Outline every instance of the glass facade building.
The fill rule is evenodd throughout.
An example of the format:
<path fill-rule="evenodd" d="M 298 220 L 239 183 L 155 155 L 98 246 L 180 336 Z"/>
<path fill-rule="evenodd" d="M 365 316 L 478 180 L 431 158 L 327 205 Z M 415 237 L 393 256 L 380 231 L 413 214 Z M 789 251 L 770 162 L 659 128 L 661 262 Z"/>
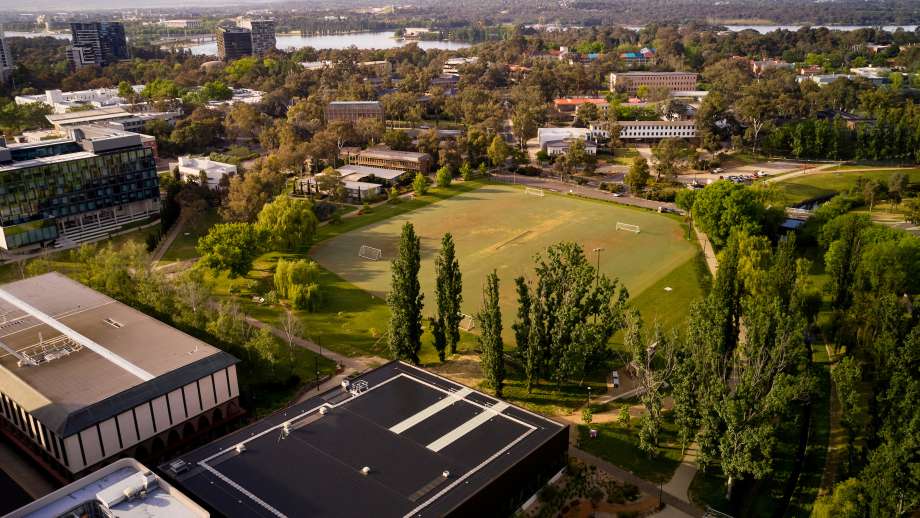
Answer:
<path fill-rule="evenodd" d="M 95 225 L 112 220 L 117 223 L 119 210 L 130 204 L 152 199 L 158 207 L 159 185 L 152 151 L 133 139 L 126 139 L 131 145 L 96 152 L 88 151 L 78 140 L 9 148 L 7 164 L 0 163 L 0 220 L 4 248 L 11 249 L 50 242 L 70 228 L 82 226 L 86 215 L 91 214 Z"/>

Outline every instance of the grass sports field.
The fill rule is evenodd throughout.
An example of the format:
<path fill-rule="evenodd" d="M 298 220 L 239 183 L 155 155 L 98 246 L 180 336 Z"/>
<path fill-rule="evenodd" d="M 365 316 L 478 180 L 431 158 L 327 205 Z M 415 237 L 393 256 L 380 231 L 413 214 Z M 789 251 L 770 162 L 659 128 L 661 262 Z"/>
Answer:
<path fill-rule="evenodd" d="M 634 297 L 653 286 L 663 291 L 658 310 L 667 311 L 667 296 L 672 295 L 681 305 L 686 303 L 686 294 L 678 294 L 681 284 L 675 283 L 673 291 L 667 292 L 658 285 L 660 280 L 691 260 L 697 253 L 696 246 L 685 238 L 683 227 L 677 219 L 642 210 L 548 193 L 543 197 L 529 195 L 516 186 L 488 185 L 403 214 L 317 243 L 309 254 L 323 266 L 358 287 L 378 297 L 384 297 L 390 282 L 390 262 L 396 253 L 401 228 L 406 221 L 412 222 L 421 238 L 422 252 L 421 284 L 425 295 L 425 315 L 431 315 L 434 305 L 434 261 L 444 232 L 451 232 L 455 240 L 464 282 L 463 312 L 473 315 L 481 306 L 481 287 L 486 275 L 496 268 L 501 279 L 501 298 L 506 337 L 510 335 L 516 307 L 513 279 L 522 274 L 533 277 L 533 256 L 555 242 L 570 240 L 582 245 L 592 263 L 597 260 L 591 250 L 601 246 L 600 269 L 607 275 L 620 278 Z M 357 255 L 362 244 L 382 249 L 382 259 L 378 261 L 365 260 Z M 640 225 L 639 234 L 615 229 L 618 222 Z"/>

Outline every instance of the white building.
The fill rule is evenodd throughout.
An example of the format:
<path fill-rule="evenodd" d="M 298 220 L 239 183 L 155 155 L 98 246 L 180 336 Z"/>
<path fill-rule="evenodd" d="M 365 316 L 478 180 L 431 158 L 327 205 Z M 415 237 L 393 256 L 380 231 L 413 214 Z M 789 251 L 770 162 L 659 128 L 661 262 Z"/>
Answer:
<path fill-rule="evenodd" d="M 119 107 L 107 107 L 81 111 L 47 115 L 46 118 L 54 128 L 60 131 L 64 131 L 68 128 L 89 124 L 106 124 L 118 129 L 138 133 L 143 131 L 147 122 L 156 119 L 163 120 L 172 124 L 180 114 L 179 112 L 151 112 L 133 113 Z"/>
<path fill-rule="evenodd" d="M 195 29 L 202 28 L 203 25 L 201 20 L 195 19 L 173 19 L 171 20 L 165 20 L 160 22 L 163 26 L 168 28 L 187 29 Z"/>
<path fill-rule="evenodd" d="M 865 79 L 871 82 L 875 85 L 880 85 L 890 83 L 891 68 L 887 67 L 879 67 L 869 66 L 867 67 L 850 68 L 850 72 L 861 78 Z"/>
<path fill-rule="evenodd" d="M 369 176 L 363 173 L 355 173 L 338 169 L 343 185 L 349 198 L 356 201 L 362 201 L 376 198 L 383 194 L 383 185 L 376 183 L 361 180 Z M 299 178 L 295 188 L 297 194 L 308 194 L 322 192 L 319 184 L 325 173 L 320 173 L 314 176 Z M 406 174 L 401 171 L 394 171 L 395 173 Z"/>
<path fill-rule="evenodd" d="M 449 58 L 442 67 L 442 74 L 449 75 L 459 75 L 462 67 L 468 65 L 473 64 L 478 62 L 478 57 L 459 57 Z"/>
<path fill-rule="evenodd" d="M 214 161 L 209 158 L 203 157 L 180 156 L 177 162 L 172 162 L 169 164 L 170 170 L 178 169 L 180 177 L 184 182 L 192 181 L 199 182 L 202 170 L 207 177 L 207 187 L 212 190 L 218 190 L 222 178 L 237 174 L 237 168 L 235 165 Z"/>
<path fill-rule="evenodd" d="M 585 141 L 585 149 L 588 154 L 596 154 L 597 146 L 593 138 L 593 134 L 589 128 L 539 128 L 537 136 L 540 148 L 545 151 L 551 156 L 564 154 L 575 140 L 581 140 Z"/>
<path fill-rule="evenodd" d="M 856 75 L 846 74 L 817 74 L 813 75 L 800 75 L 796 77 L 797 82 L 801 83 L 805 81 L 811 81 L 820 86 L 826 86 L 841 78 L 851 80 L 855 79 Z"/>
<path fill-rule="evenodd" d="M 79 517 L 95 517 L 132 518 L 136 517 L 159 518 L 206 518 L 211 515 L 203 508 L 155 474 L 148 468 L 132 458 L 123 458 L 41 498 L 9 514 L 4 518 Z"/>
<path fill-rule="evenodd" d="M 855 67 L 849 69 L 851 73 L 859 77 L 870 79 L 888 78 L 889 74 L 891 73 L 891 69 L 887 67 L 875 67 L 870 65 L 866 67 Z"/>
<path fill-rule="evenodd" d="M 83 476 L 122 456 L 142 458 L 157 457 L 167 450 L 223 424 L 241 414 L 236 367 L 238 360 L 229 354 L 55 272 L 0 285 L 0 312 L 8 322 L 0 331 L 0 408 L 1 432 L 9 436 L 27 454 L 69 478 Z"/>
<path fill-rule="evenodd" d="M 117 88 L 101 88 L 95 89 L 66 92 L 59 90 L 47 90 L 44 94 L 30 95 L 20 95 L 15 97 L 16 104 L 21 105 L 40 103 L 50 106 L 55 114 L 61 114 L 68 113 L 71 109 L 91 106 L 96 108 L 115 107 L 126 107 L 131 106 L 128 100 L 120 96 Z M 136 94 L 140 94 L 146 85 L 135 85 L 131 88 Z"/>
<path fill-rule="evenodd" d="M 211 107 L 228 106 L 239 103 L 252 104 L 257 104 L 261 102 L 266 92 L 244 88 L 233 88 L 233 94 L 230 99 L 223 101 L 211 101 L 207 104 Z"/>
<path fill-rule="evenodd" d="M 657 140 L 667 138 L 681 138 L 688 139 L 695 138 L 697 134 L 696 125 L 696 121 L 682 121 L 678 120 L 672 121 L 656 120 L 654 121 L 618 121 L 618 125 L 620 129 L 619 138 L 633 140 Z"/>
<path fill-rule="evenodd" d="M 320 60 L 322 61 L 302 62 L 298 63 L 305 69 L 311 71 L 322 70 L 333 66 L 333 62 L 329 60 Z"/>

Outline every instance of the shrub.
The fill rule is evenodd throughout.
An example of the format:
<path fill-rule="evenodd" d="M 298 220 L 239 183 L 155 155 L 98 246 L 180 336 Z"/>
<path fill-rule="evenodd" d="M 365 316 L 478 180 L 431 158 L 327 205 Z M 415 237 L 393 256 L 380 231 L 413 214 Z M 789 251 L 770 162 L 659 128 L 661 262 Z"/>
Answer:
<path fill-rule="evenodd" d="M 412 183 L 413 189 L 416 195 L 426 195 L 428 186 L 428 181 L 425 175 L 420 172 L 416 174 L 416 175 Z"/>
<path fill-rule="evenodd" d="M 325 221 L 332 218 L 337 209 L 337 205 L 323 201 L 315 201 L 313 205 L 313 211 L 318 220 Z"/>
<path fill-rule="evenodd" d="M 437 172 L 436 177 L 436 182 L 438 187 L 446 188 L 450 186 L 452 181 L 452 173 L 449 168 L 445 166 L 440 168 Z"/>
<path fill-rule="evenodd" d="M 319 271 L 318 267 L 315 262 L 302 259 L 295 261 L 288 261 L 282 258 L 278 260 L 273 278 L 274 287 L 278 295 L 291 301 L 293 305 L 299 309 L 313 309 L 318 302 L 319 292 L 319 287 L 316 283 Z M 304 286 L 314 286 L 315 293 L 303 294 Z M 309 295 L 309 299 L 294 300 L 299 296 L 303 297 Z"/>
<path fill-rule="evenodd" d="M 540 175 L 541 171 L 539 168 L 531 166 L 522 166 L 517 169 L 517 173 L 522 175 L 532 177 L 536 177 Z"/>
<path fill-rule="evenodd" d="M 305 284 L 292 286 L 290 292 L 290 297 L 292 305 L 297 309 L 311 311 L 315 311 L 319 306 L 321 302 L 321 293 L 319 285 L 314 282 L 309 284 Z"/>
<path fill-rule="evenodd" d="M 464 162 L 460 167 L 460 175 L 464 181 L 468 181 L 473 179 L 475 175 L 475 172 L 468 162 Z"/>

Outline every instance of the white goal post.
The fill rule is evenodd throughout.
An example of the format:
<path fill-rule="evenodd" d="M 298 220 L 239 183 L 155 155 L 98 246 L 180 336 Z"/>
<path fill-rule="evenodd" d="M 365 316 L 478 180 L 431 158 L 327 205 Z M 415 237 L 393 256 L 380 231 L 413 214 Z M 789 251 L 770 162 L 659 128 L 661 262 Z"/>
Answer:
<path fill-rule="evenodd" d="M 524 193 L 527 194 L 541 197 L 545 196 L 544 190 L 542 189 L 529 187 L 525 187 L 524 189 Z"/>
<path fill-rule="evenodd" d="M 640 228 L 638 225 L 630 224 L 620 222 L 616 222 L 616 230 L 621 230 L 628 231 L 636 233 L 640 233 Z"/>
<path fill-rule="evenodd" d="M 475 320 L 473 316 L 464 313 L 460 313 L 461 318 L 460 325 L 461 329 L 468 332 L 475 328 Z"/>
<path fill-rule="evenodd" d="M 366 245 L 362 245 L 360 248 L 358 253 L 359 257 L 369 260 L 376 261 L 382 259 L 382 250 Z"/>

